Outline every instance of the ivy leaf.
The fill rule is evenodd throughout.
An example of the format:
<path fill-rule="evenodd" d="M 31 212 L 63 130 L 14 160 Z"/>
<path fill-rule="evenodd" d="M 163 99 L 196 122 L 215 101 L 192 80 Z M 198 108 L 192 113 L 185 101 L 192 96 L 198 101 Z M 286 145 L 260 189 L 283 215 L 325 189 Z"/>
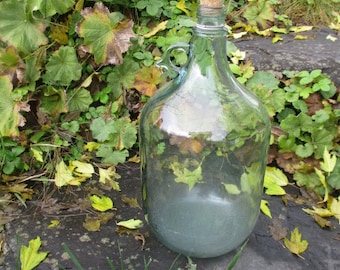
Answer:
<path fill-rule="evenodd" d="M 45 259 L 48 254 L 48 252 L 39 252 L 39 251 L 41 244 L 41 240 L 39 236 L 35 239 L 33 239 L 29 241 L 29 243 L 28 247 L 24 246 L 21 247 L 20 254 L 21 269 L 24 270 L 31 270 L 38 266 L 41 262 L 45 260 Z"/>
<path fill-rule="evenodd" d="M 252 1 L 246 9 L 243 15 L 247 20 L 250 24 L 254 25 L 259 24 L 264 28 L 267 28 L 271 22 L 275 21 L 274 20 L 275 13 L 272 5 L 270 1 L 264 0 L 260 0 L 258 1 Z"/>
<path fill-rule="evenodd" d="M 116 132 L 115 126 L 114 125 L 114 121 L 112 120 L 105 121 L 102 117 L 100 117 L 93 120 L 90 126 L 90 128 L 92 132 L 93 137 L 100 142 L 103 142 L 109 140 L 111 134 L 115 132 Z"/>
<path fill-rule="evenodd" d="M 46 17 L 50 17 L 58 13 L 59 14 L 63 14 L 67 12 L 73 6 L 75 2 L 74 0 L 39 0 L 38 3 L 38 10 Z"/>
<path fill-rule="evenodd" d="M 340 188 L 340 180 L 339 182 L 340 176 L 340 159 L 337 159 L 337 161 L 333 170 L 327 178 L 327 183 L 333 188 L 339 190 Z"/>
<path fill-rule="evenodd" d="M 19 113 L 19 105 L 13 100 L 12 95 L 12 85 L 9 76 L 5 75 L 0 76 L 0 116 L 1 114 L 0 123 L 0 136 L 15 136 L 19 135 L 18 127 L 20 123 L 22 117 Z"/>
<path fill-rule="evenodd" d="M 69 112 L 77 111 L 84 112 L 88 111 L 89 107 L 93 101 L 90 91 L 87 90 L 83 88 L 79 88 L 81 89 L 76 89 L 67 93 L 67 97 L 68 103 Z"/>
<path fill-rule="evenodd" d="M 104 144 L 100 146 L 96 154 L 98 157 L 102 157 L 102 161 L 105 163 L 116 165 L 120 163 L 124 163 L 129 155 L 129 154 L 128 150 L 125 149 L 121 151 L 115 150 L 113 150 L 111 145 L 105 144 Z"/>
<path fill-rule="evenodd" d="M 293 231 L 292 233 L 291 231 L 290 239 L 286 238 L 284 238 L 284 245 L 294 254 L 302 258 L 303 258 L 300 254 L 307 250 L 308 246 L 308 242 L 306 240 L 302 240 L 302 235 L 299 231 L 298 227 L 296 227 Z"/>
<path fill-rule="evenodd" d="M 8 42 L 16 47 L 18 51 L 26 55 L 34 51 L 41 45 L 47 44 L 48 40 L 44 33 L 46 25 L 40 20 L 35 19 L 33 15 L 33 7 L 30 9 L 26 7 L 25 1 L 9 0 L 11 1 L 0 1 L 0 38 Z"/>
<path fill-rule="evenodd" d="M 95 3 L 94 8 L 85 8 L 81 13 L 84 19 L 79 25 L 78 23 L 76 30 L 80 37 L 84 38 L 84 45 L 82 48 L 85 52 L 89 52 L 94 55 L 94 59 L 97 64 L 120 64 L 123 62 L 123 58 L 122 54 L 127 51 L 131 44 L 130 38 L 136 37 L 132 30 L 133 22 L 130 20 L 121 20 L 122 16 L 119 12 L 110 13 L 108 8 L 100 2 Z"/>
<path fill-rule="evenodd" d="M 135 74 L 135 81 L 133 85 L 134 89 L 135 88 L 144 95 L 148 96 L 152 96 L 157 90 L 157 85 L 163 81 L 161 74 L 162 74 L 160 69 L 154 66 L 148 67 L 144 66 L 140 71 Z"/>
<path fill-rule="evenodd" d="M 118 98 L 122 91 L 117 91 L 117 89 L 119 89 L 130 88 L 133 84 L 135 80 L 135 73 L 140 70 L 138 63 L 134 60 L 128 57 L 125 57 L 124 60 L 123 64 L 114 67 L 111 73 L 108 74 L 107 79 L 108 85 L 111 87 L 112 91 L 116 91 L 120 93 L 114 98 Z"/>
<path fill-rule="evenodd" d="M 191 171 L 185 167 L 181 169 L 182 165 L 183 164 L 177 163 L 172 163 L 170 166 L 176 176 L 175 181 L 175 182 L 179 183 L 183 183 L 188 185 L 190 190 L 193 188 L 196 183 L 202 180 L 202 171 L 201 166 L 198 166 L 195 170 Z"/>
<path fill-rule="evenodd" d="M 96 195 L 92 195 L 91 197 L 90 195 L 90 199 L 92 203 L 93 204 L 91 204 L 93 208 L 99 211 L 104 212 L 113 208 L 113 204 L 112 200 L 108 197 L 103 195 L 103 196 L 100 197 Z"/>
<path fill-rule="evenodd" d="M 310 143 L 304 143 L 306 144 L 301 144 L 297 145 L 295 151 L 296 155 L 302 158 L 306 158 L 311 156 L 313 154 L 314 150 L 314 148 L 312 144 Z"/>
<path fill-rule="evenodd" d="M 51 57 L 46 65 L 46 73 L 44 77 L 44 81 L 48 84 L 56 83 L 64 86 L 68 86 L 71 81 L 75 81 L 79 80 L 81 76 L 82 68 L 81 64 L 78 61 L 74 47 L 64 46 L 59 49 L 60 50 L 55 51 Z"/>
<path fill-rule="evenodd" d="M 49 113 L 52 117 L 56 118 L 62 113 L 64 113 L 68 111 L 66 100 L 66 94 L 64 89 L 58 89 L 48 85 L 44 90 L 44 94 L 40 97 L 41 103 L 40 107 L 43 111 Z"/>
<path fill-rule="evenodd" d="M 130 229 L 136 229 L 141 227 L 142 225 L 143 227 L 143 222 L 141 220 L 137 219 L 128 219 L 130 220 L 122 221 L 118 222 L 117 225 L 120 226 Z"/>
<path fill-rule="evenodd" d="M 119 150 L 123 150 L 124 148 L 128 149 L 132 147 L 136 142 L 137 138 L 137 130 L 135 125 L 131 123 L 127 120 L 123 118 L 119 118 L 121 119 L 117 119 L 114 123 L 114 128 L 116 132 L 110 137 L 110 142 Z"/>

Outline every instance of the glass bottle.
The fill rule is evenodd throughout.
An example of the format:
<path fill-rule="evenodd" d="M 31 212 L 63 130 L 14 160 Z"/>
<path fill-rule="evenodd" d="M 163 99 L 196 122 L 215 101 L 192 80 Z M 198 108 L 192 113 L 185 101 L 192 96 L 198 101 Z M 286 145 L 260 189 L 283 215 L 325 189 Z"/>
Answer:
<path fill-rule="evenodd" d="M 229 68 L 226 56 L 225 8 L 220 1 L 202 1 L 199 6 L 197 22 L 189 48 L 181 44 L 173 45 L 164 53 L 162 65 L 171 70 L 178 72 L 178 76 L 149 100 L 143 110 L 140 123 L 140 149 L 143 205 L 146 219 L 152 231 L 161 242 L 170 249 L 188 256 L 203 258 L 219 256 L 239 247 L 248 237 L 256 224 L 259 212 L 270 134 L 270 121 L 266 109 L 255 95 L 238 83 Z M 189 50 L 188 64 L 179 69 L 172 65 L 170 59 L 170 52 L 177 49 Z"/>

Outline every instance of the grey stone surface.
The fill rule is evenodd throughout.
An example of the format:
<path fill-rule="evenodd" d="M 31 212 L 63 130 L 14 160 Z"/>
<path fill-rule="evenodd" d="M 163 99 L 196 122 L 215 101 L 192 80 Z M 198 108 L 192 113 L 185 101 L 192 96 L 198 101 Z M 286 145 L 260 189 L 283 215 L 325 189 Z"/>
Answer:
<path fill-rule="evenodd" d="M 135 239 L 132 234 L 119 236 L 116 232 L 116 221 L 134 218 L 143 219 L 143 214 L 141 209 L 129 207 L 122 203 L 121 196 L 135 197 L 141 202 L 139 171 L 137 164 L 122 167 L 119 172 L 123 177 L 119 180 L 122 191 L 106 193 L 113 200 L 117 209 L 116 217 L 103 226 L 99 232 L 88 232 L 82 226 L 85 216 L 91 213 L 79 211 L 73 212 L 67 210 L 56 213 L 49 213 L 47 204 L 43 210 L 43 205 L 30 203 L 28 208 L 23 210 L 21 217 L 6 226 L 5 264 L 0 269 L 11 270 L 15 268 L 20 246 L 27 245 L 29 240 L 40 236 L 43 242 L 42 251 L 49 251 L 48 259 L 36 268 L 37 270 L 60 269 L 77 269 L 67 255 L 63 247 L 63 242 L 67 245 L 76 257 L 84 269 L 98 269 L 102 270 L 111 269 L 108 263 L 108 257 L 117 269 L 144 269 L 145 262 L 150 262 L 148 270 L 186 269 L 187 258 L 174 253 L 160 244 L 150 231 L 146 223 L 139 231 L 146 237 L 145 248 L 141 249 L 141 241 Z M 336 220 L 332 219 L 334 230 L 322 229 L 315 223 L 311 217 L 302 211 L 303 205 L 297 205 L 291 202 L 286 206 L 279 197 L 265 197 L 269 202 L 273 217 L 278 219 L 291 231 L 298 226 L 303 238 L 309 241 L 309 246 L 306 252 L 302 254 L 303 259 L 291 254 L 283 245 L 282 241 L 273 240 L 268 228 L 274 221 L 261 214 L 257 224 L 239 261 L 233 270 L 242 270 L 246 269 L 255 270 L 340 270 L 340 228 Z M 225 270 L 234 253 L 215 258 L 209 259 L 192 259 L 197 266 L 197 270 Z M 56 193 L 57 203 L 66 203 L 74 194 L 81 198 L 87 195 L 87 191 L 79 189 L 71 192 L 65 190 Z M 60 219 L 61 224 L 54 228 L 47 228 L 52 219 Z"/>
<path fill-rule="evenodd" d="M 327 28 L 322 28 L 310 31 L 298 33 L 292 33 L 283 36 L 283 40 L 277 43 L 273 43 L 271 38 L 256 37 L 231 40 L 241 51 L 246 51 L 248 59 L 252 60 L 254 67 L 258 70 L 272 70 L 276 71 L 291 70 L 295 70 L 299 71 L 306 70 L 310 71 L 316 69 L 320 69 L 331 77 L 338 87 L 340 84 L 340 36 L 339 32 L 333 31 Z M 305 40 L 295 40 L 294 37 L 299 34 L 309 38 Z M 326 38 L 329 34 L 338 39 L 336 41 L 332 41 Z"/>

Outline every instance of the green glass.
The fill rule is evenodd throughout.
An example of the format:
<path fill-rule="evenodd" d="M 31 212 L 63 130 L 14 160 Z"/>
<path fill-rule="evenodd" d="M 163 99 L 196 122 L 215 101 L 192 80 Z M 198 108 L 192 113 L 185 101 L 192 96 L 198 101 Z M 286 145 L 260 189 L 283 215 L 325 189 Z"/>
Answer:
<path fill-rule="evenodd" d="M 190 256 L 204 258 L 222 255 L 240 246 L 250 235 L 258 219 L 270 134 L 270 121 L 265 107 L 253 93 L 240 85 L 231 73 L 226 57 L 226 31 L 224 27 L 225 12 L 224 8 L 211 8 L 200 6 L 198 12 L 198 19 L 193 38 L 189 47 L 180 44 L 172 45 L 164 55 L 162 65 L 170 70 L 178 72 L 178 76 L 150 99 L 143 110 L 140 125 L 140 147 L 143 205 L 146 219 L 152 231 L 163 244 L 174 251 Z M 189 61 L 183 68 L 178 69 L 169 61 L 171 51 L 180 49 L 188 50 Z"/>

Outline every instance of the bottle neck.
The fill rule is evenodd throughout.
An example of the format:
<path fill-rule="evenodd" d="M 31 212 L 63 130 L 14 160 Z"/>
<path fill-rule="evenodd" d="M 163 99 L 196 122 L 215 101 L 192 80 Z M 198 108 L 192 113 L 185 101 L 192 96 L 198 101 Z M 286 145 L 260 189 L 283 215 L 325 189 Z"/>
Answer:
<path fill-rule="evenodd" d="M 226 30 L 224 26 L 225 24 L 225 7 L 223 6 L 219 8 L 213 8 L 199 5 L 197 16 L 197 21 L 195 29 L 196 34 L 204 33 L 209 35 L 210 32 L 212 36 L 213 35 L 218 33 L 216 32 L 221 32 L 221 35 L 226 35 Z"/>
<path fill-rule="evenodd" d="M 220 8 L 213 8 L 202 6 L 200 6 L 198 11 L 196 28 L 194 28 L 194 33 L 192 43 L 192 58 L 193 62 L 197 63 L 201 71 L 201 73 L 205 75 L 209 69 L 220 70 L 218 73 L 225 73 L 229 68 L 227 64 L 226 41 L 227 31 L 225 27 L 225 11 L 224 6 Z"/>

